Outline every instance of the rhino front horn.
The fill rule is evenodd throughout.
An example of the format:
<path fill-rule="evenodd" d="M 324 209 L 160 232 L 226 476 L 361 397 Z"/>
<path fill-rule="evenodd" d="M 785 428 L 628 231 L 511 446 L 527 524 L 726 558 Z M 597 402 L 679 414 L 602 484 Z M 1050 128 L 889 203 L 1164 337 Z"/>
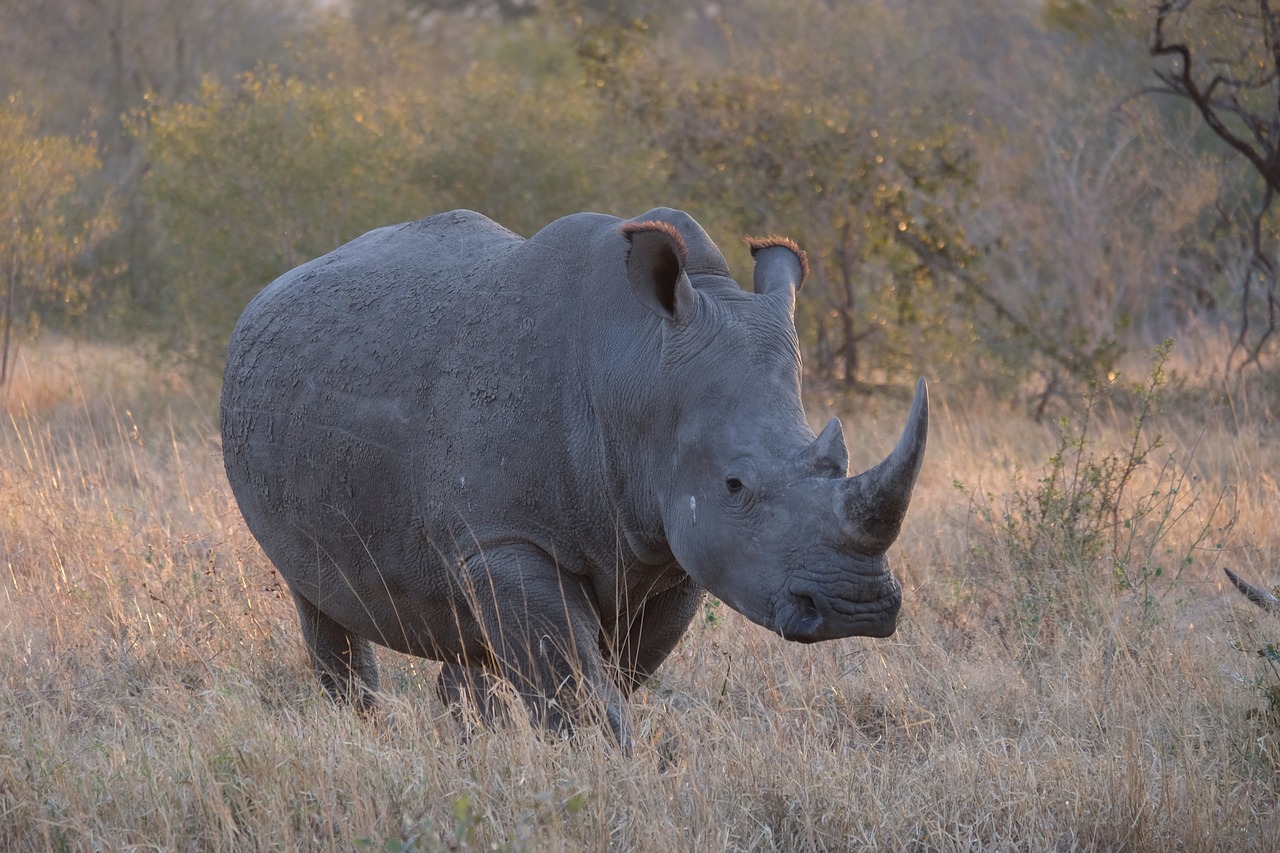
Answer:
<path fill-rule="evenodd" d="M 922 377 L 918 382 L 907 424 L 895 448 L 889 456 L 876 466 L 856 476 L 845 480 L 837 494 L 837 511 L 847 543 L 865 554 L 880 554 L 885 552 L 898 536 L 924 456 L 928 429 L 928 393 L 925 381 Z"/>

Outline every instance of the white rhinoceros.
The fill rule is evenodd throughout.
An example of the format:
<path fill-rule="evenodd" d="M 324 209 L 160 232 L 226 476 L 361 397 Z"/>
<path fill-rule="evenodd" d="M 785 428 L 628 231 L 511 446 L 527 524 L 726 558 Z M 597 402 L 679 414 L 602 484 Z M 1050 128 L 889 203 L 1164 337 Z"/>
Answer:
<path fill-rule="evenodd" d="M 379 682 L 371 643 L 444 662 L 440 691 L 489 707 L 483 686 L 495 674 L 511 684 L 543 725 L 564 726 L 584 713 L 603 712 L 621 743 L 629 743 L 625 696 L 659 666 L 684 634 L 706 589 L 749 619 L 789 639 L 803 642 L 894 633 L 902 594 L 884 555 L 899 531 L 925 450 L 928 394 L 921 379 L 901 441 L 884 462 L 850 479 L 842 425 L 835 418 L 815 437 L 801 408 L 801 357 L 792 313 L 808 262 L 793 242 L 779 237 L 753 241 L 754 292 L 745 292 L 730 275 L 721 252 L 690 215 L 658 208 L 630 221 L 585 212 L 560 219 L 526 240 L 473 211 L 457 211 L 373 231 L 278 278 L 248 305 L 231 338 L 220 408 L 226 473 L 250 529 L 289 585 L 315 666 L 327 691 L 368 703 Z"/>

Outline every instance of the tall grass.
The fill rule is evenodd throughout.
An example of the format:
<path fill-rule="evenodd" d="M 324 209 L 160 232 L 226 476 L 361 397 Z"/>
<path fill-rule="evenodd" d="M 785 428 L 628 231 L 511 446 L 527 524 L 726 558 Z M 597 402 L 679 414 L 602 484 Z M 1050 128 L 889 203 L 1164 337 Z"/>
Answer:
<path fill-rule="evenodd" d="M 1172 591 L 1122 619 L 1133 591 L 1102 570 L 1115 552 L 1106 548 L 1076 563 L 1050 549 L 1017 551 L 981 508 L 1011 506 L 1050 470 L 1064 433 L 1017 420 L 1007 409 L 937 390 L 929 456 L 894 562 L 906 586 L 903 623 L 893 639 L 788 645 L 720 606 L 698 621 L 656 678 L 634 698 L 636 756 L 624 757 L 599 727 L 566 739 L 537 734 L 519 719 L 495 729 L 459 724 L 433 695 L 437 665 L 380 650 L 386 711 L 370 719 L 326 701 L 307 663 L 291 601 L 240 520 L 222 476 L 212 390 L 194 388 L 126 351 L 52 344 L 25 350 L 14 381 L 0 396 L 0 849 L 332 850 L 557 849 L 1273 850 L 1280 833 L 1280 722 L 1265 713 L 1266 662 L 1241 651 L 1280 637 L 1280 627 L 1218 583 L 1222 561 L 1266 585 L 1277 580 L 1280 453 L 1266 423 L 1235 422 L 1206 411 L 1161 414 L 1161 450 L 1174 455 L 1186 513 L 1170 515 L 1153 553 L 1167 546 L 1179 568 L 1158 578 Z M 1064 573 L 1072 608 L 1041 607 L 1053 624 L 1031 645 L 1010 621 L 1032 573 Z M 902 413 L 846 413 L 856 464 L 873 462 L 892 445 Z M 1089 439 L 1103 456 L 1132 433 L 1132 409 L 1096 406 Z M 1150 458 L 1133 475 L 1145 489 L 1162 478 Z"/>

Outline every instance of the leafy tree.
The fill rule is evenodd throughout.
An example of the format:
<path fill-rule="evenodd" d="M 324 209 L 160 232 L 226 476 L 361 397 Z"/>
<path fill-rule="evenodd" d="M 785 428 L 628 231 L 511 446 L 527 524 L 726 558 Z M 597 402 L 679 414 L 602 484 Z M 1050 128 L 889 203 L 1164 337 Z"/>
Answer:
<path fill-rule="evenodd" d="M 76 314 L 87 306 L 93 282 L 92 264 L 81 264 L 116 226 L 109 208 L 94 209 L 84 204 L 80 192 L 85 182 L 96 175 L 100 165 L 93 145 L 64 136 L 38 134 L 35 123 L 14 98 L 0 106 L 0 218 L 6 225 L 0 232 L 0 267 L 3 271 L 3 328 L 0 349 L 0 384 L 7 380 L 11 333 L 16 320 L 31 329 L 41 320 L 43 306 L 52 306 L 61 314 Z"/>
<path fill-rule="evenodd" d="M 1073 405 L 1078 391 L 1114 374 L 1139 351 L 1182 332 L 1189 322 L 1216 330 L 1223 296 L 1210 248 L 1222 175 L 1217 163 L 1200 150 L 1197 129 L 1182 109 L 1155 111 L 1132 93 L 1151 76 L 1146 57 L 1147 9 L 1134 0 L 1055 0 L 1038 9 L 1005 0 L 975 0 L 947 23 L 948 38 L 934 42 L 932 60 L 964 81 L 965 126 L 976 165 L 974 201 L 963 217 L 967 235 L 982 261 L 964 271 L 982 287 L 971 298 L 990 298 L 988 318 L 977 325 L 983 347 L 999 351 L 1001 363 L 1024 368 L 1018 388 L 1038 387 L 1037 414 L 1056 401 Z"/>
<path fill-rule="evenodd" d="M 797 309 L 808 372 L 833 386 L 867 387 L 920 369 L 1016 394 L 1035 376 L 1049 389 L 1110 372 L 1122 355 L 1231 309 L 1250 320 L 1245 356 L 1267 351 L 1271 221 L 1259 220 L 1260 251 L 1230 256 L 1226 226 L 1245 220 L 1231 194 L 1257 209 L 1265 183 L 1240 177 L 1250 161 L 1228 145 L 1210 148 L 1189 109 L 1142 111 L 1124 100 L 1150 73 L 1150 60 L 1135 42 L 1149 35 L 1150 13 L 1135 0 L 978 0 L 944 7 L 922 0 L 880 0 L 850 8 L 820 0 L 679 3 L 672 0 L 362 0 L 318 10 L 303 1 L 223 0 L 200 8 L 142 0 L 51 0 L 0 7 L 0 91 L 22 91 L 47 108 L 39 133 L 97 131 L 103 170 L 82 186 L 123 200 L 123 226 L 91 259 L 104 270 L 127 269 L 108 314 L 95 302 L 93 316 L 154 330 L 207 364 L 218 356 L 229 325 L 251 294 L 280 272 L 372 227 L 457 206 L 473 207 L 526 234 L 562 213 L 588 208 L 630 216 L 658 203 L 687 207 L 718 236 L 779 231 L 801 240 L 815 269 Z M 1227 22 L 1224 10 L 1253 10 L 1242 0 L 1166 4 L 1165 43 L 1187 45 L 1198 75 L 1214 60 L 1254 51 L 1257 15 Z M 1239 94 L 1239 104 L 1265 119 L 1274 97 Z M 745 247 L 721 240 L 735 271 L 750 269 Z M 119 137 L 118 114 L 140 104 L 128 138 Z M 1243 297 L 1233 270 L 1252 264 L 1253 278 Z M 1227 115 L 1228 127 L 1245 140 L 1250 126 Z M 1172 52 L 1161 67 L 1176 77 L 1181 56 Z M 1237 155 L 1237 172 L 1220 160 L 1223 151 Z"/>
<path fill-rule="evenodd" d="M 638 21 L 650 20 L 656 16 L 670 14 L 690 9 L 696 12 L 703 12 L 708 3 L 688 3 L 683 0 L 356 0 L 355 7 L 357 16 L 384 17 L 395 14 L 397 7 L 401 13 L 414 17 L 444 14 L 493 17 L 503 22 L 512 22 L 541 14 L 581 16 L 586 15 L 616 27 L 627 27 Z"/>
<path fill-rule="evenodd" d="M 402 81 L 429 77 L 410 50 L 395 54 L 390 66 L 375 71 L 337 56 L 328 62 L 334 79 L 304 80 L 264 67 L 228 85 L 207 79 L 192 104 L 156 104 L 136 117 L 136 131 L 148 148 L 151 163 L 143 186 L 152 218 L 155 286 L 139 304 L 176 350 L 204 365 L 218 364 L 233 322 L 253 295 L 276 276 L 371 229 L 457 207 L 472 207 L 525 234 L 564 214 L 584 209 L 643 210 L 658 194 L 646 185 L 645 151 L 588 88 L 572 49 L 532 21 L 511 27 L 471 30 L 474 66 L 460 74 L 431 76 L 433 87 L 405 86 Z M 335 82 L 354 67 L 372 88 Z M 351 43 L 335 35 L 328 44 L 348 47 Z"/>
<path fill-rule="evenodd" d="M 495 14 L 503 21 L 511 21 L 536 14 L 540 11 L 543 4 L 535 0 L 398 0 L 412 14 L 448 13 Z"/>
<path fill-rule="evenodd" d="M 147 97 L 173 101 L 189 95 L 206 75 L 228 80 L 274 53 L 278 61 L 287 34 L 301 31 L 305 0 L 218 0 L 212 3 L 162 3 L 155 0 L 22 0 L 0 4 L 0 96 L 23 91 L 32 103 L 38 94 L 43 107 L 41 120 L 60 133 L 77 133 L 91 127 L 108 150 L 129 142 L 120 120 Z"/>
<path fill-rule="evenodd" d="M 118 334 L 145 333 L 151 326 L 138 321 L 154 316 L 150 290 L 159 274 L 149 263 L 153 243 L 145 227 L 153 212 L 138 191 L 148 154 L 126 127 L 128 114 L 147 105 L 171 104 L 193 97 L 206 76 L 227 82 L 262 58 L 284 63 L 291 58 L 282 48 L 289 37 L 299 37 L 324 17 L 309 0 L 219 0 L 209 3 L 178 3 L 153 0 L 26 0 L 0 3 L 0 99 L 13 95 L 41 108 L 32 118 L 37 132 L 82 138 L 91 142 L 102 164 L 99 174 L 82 188 L 84 193 L 112 200 L 118 226 L 113 235 L 94 248 L 93 259 L 98 268 L 90 314 L 94 322 Z"/>
<path fill-rule="evenodd" d="M 552 28 L 533 21 L 491 33 L 479 63 L 457 78 L 425 107 L 421 131 L 424 142 L 414 178 L 428 188 L 439 206 L 474 208 L 527 236 L 554 219 L 586 208 L 628 216 L 670 200 L 650 169 L 655 155 L 628 115 L 618 115 L 598 98 L 569 42 Z"/>
<path fill-rule="evenodd" d="M 194 104 L 156 105 L 136 118 L 136 130 L 150 151 L 150 167 L 143 186 L 152 210 L 158 284 L 146 304 L 174 349 L 203 363 L 217 363 L 231 327 L 250 297 L 276 276 L 378 225 L 401 221 L 428 207 L 410 181 L 411 153 L 417 140 L 406 131 L 407 123 L 397 109 L 360 89 L 302 82 L 266 66 L 228 86 L 207 78 Z"/>
<path fill-rule="evenodd" d="M 902 76 L 881 72 L 911 32 L 882 7 L 869 9 L 855 21 L 820 3 L 800 3 L 783 10 L 754 2 L 721 22 L 728 37 L 724 54 L 690 49 L 702 39 L 696 28 L 660 47 L 640 41 L 595 58 L 601 87 L 661 151 L 666 186 L 719 231 L 757 233 L 783 229 L 801 242 L 811 257 L 813 272 L 797 314 L 810 375 L 852 387 L 886 378 L 917 359 L 927 359 L 924 342 L 949 337 L 968 321 L 955 318 L 944 268 L 920 262 L 919 248 L 947 258 L 953 269 L 969 262 L 956 211 L 968 179 L 969 160 L 962 131 L 942 113 L 913 108 L 898 95 Z"/>

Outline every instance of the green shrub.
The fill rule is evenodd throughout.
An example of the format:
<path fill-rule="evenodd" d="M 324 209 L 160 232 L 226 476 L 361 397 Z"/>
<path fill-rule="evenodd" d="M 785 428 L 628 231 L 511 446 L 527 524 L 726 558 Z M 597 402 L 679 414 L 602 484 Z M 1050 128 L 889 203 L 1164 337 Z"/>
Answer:
<path fill-rule="evenodd" d="M 1167 446 L 1163 435 L 1152 428 L 1161 413 L 1160 392 L 1166 381 L 1165 365 L 1173 342 L 1167 341 L 1156 349 L 1152 368 L 1143 382 L 1126 387 L 1121 382 L 1095 383 L 1084 396 L 1078 419 L 1060 418 L 1055 448 L 1034 483 L 1016 487 L 1002 499 L 993 494 L 976 495 L 959 481 L 953 485 L 970 498 L 971 512 L 986 542 L 973 556 L 990 564 L 989 581 L 997 585 L 1004 609 L 995 617 L 1017 636 L 1027 651 L 1035 651 L 1053 634 L 1065 630 L 1092 633 L 1117 626 L 1123 616 L 1133 616 L 1140 631 L 1154 626 L 1167 615 L 1166 605 L 1183 603 L 1188 585 L 1180 582 L 1184 571 L 1206 550 L 1215 561 L 1234 519 L 1215 527 L 1222 501 L 1199 494 L 1190 468 L 1191 453 L 1155 456 Z M 1132 406 L 1131 426 L 1106 447 L 1100 416 L 1105 403 L 1113 413 L 1123 392 Z"/>

